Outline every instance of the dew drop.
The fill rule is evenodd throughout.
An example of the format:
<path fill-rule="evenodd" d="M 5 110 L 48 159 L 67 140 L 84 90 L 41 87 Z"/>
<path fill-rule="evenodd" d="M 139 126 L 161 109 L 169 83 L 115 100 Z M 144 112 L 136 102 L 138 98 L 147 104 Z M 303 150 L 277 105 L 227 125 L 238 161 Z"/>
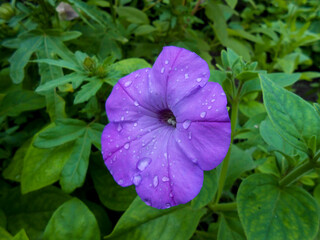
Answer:
<path fill-rule="evenodd" d="M 167 153 L 164 153 L 164 156 L 166 160 L 167 158 Z"/>
<path fill-rule="evenodd" d="M 200 115 L 201 118 L 204 118 L 206 116 L 206 112 L 202 112 Z"/>
<path fill-rule="evenodd" d="M 163 178 L 162 176 L 162 181 L 164 182 L 168 182 L 170 179 L 168 177 L 164 176 Z"/>
<path fill-rule="evenodd" d="M 155 176 L 153 179 L 153 186 L 156 187 L 158 186 L 159 182 L 158 176 Z"/>
<path fill-rule="evenodd" d="M 136 123 L 134 123 L 133 126 L 135 127 L 139 124 Z"/>
<path fill-rule="evenodd" d="M 215 102 L 215 99 L 212 99 L 211 102 Z"/>
<path fill-rule="evenodd" d="M 225 93 L 223 92 L 220 94 L 223 96 L 225 96 Z"/>
<path fill-rule="evenodd" d="M 142 179 L 141 175 L 137 175 L 133 177 L 133 184 L 137 186 L 139 185 Z"/>
<path fill-rule="evenodd" d="M 168 202 L 165 206 L 167 207 L 165 208 L 170 208 L 171 206 L 170 202 L 169 204 Z"/>
<path fill-rule="evenodd" d="M 183 123 L 183 127 L 184 129 L 188 129 L 191 123 L 191 121 L 189 120 L 185 120 Z"/>
<path fill-rule="evenodd" d="M 165 60 L 165 64 L 168 64 L 170 62 L 167 60 Z"/>
<path fill-rule="evenodd" d="M 151 206 L 151 202 L 150 201 L 146 199 L 145 201 L 144 199 L 145 204 L 149 206 Z"/>
<path fill-rule="evenodd" d="M 164 66 L 161 70 L 161 73 L 164 73 L 164 69 L 165 71 Z"/>
<path fill-rule="evenodd" d="M 189 132 L 188 137 L 189 140 L 193 139 L 192 138 L 192 134 L 193 133 Z"/>
<path fill-rule="evenodd" d="M 121 121 L 124 121 L 124 116 L 122 116 L 121 119 Z"/>
<path fill-rule="evenodd" d="M 121 178 L 118 182 L 120 185 L 123 184 L 123 180 Z"/>
<path fill-rule="evenodd" d="M 197 78 L 196 80 L 197 82 L 201 82 L 202 80 L 202 78 Z"/>
<path fill-rule="evenodd" d="M 130 80 L 126 82 L 125 82 L 124 86 L 127 87 L 129 87 L 132 83 L 132 81 Z"/>
<path fill-rule="evenodd" d="M 192 159 L 192 161 L 193 163 L 197 163 L 197 159 Z"/>
<path fill-rule="evenodd" d="M 213 106 L 208 106 L 208 110 L 210 110 L 212 107 Z"/>
<path fill-rule="evenodd" d="M 129 143 L 126 143 L 124 146 L 125 149 L 129 149 L 130 145 Z"/>
<path fill-rule="evenodd" d="M 137 106 L 139 106 L 139 103 L 136 101 L 134 101 L 134 105 Z"/>
<path fill-rule="evenodd" d="M 118 124 L 117 131 L 119 132 L 123 129 L 121 125 L 122 124 Z"/>
<path fill-rule="evenodd" d="M 172 198 L 173 196 L 174 195 L 170 192 L 169 196 Z"/>
<path fill-rule="evenodd" d="M 140 171 L 144 171 L 150 164 L 152 160 L 150 159 L 152 158 L 146 158 L 148 157 L 140 159 L 137 163 L 137 167 Z"/>
<path fill-rule="evenodd" d="M 185 79 L 188 79 L 189 78 L 189 74 L 185 74 Z"/>

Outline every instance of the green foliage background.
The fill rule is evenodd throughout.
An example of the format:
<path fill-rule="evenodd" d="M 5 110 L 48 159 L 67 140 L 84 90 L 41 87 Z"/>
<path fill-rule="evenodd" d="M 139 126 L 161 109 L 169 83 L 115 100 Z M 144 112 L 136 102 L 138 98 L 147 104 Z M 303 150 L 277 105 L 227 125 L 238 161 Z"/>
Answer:
<path fill-rule="evenodd" d="M 3 2 L 0 8 L 0 170 L 0 239 L 128 239 L 132 240 L 149 239 L 239 240 L 318 239 L 320 192 L 320 82 L 320 5 L 318 0 L 225 0 L 188 1 L 184 0 L 87 0 L 66 0 L 79 17 L 67 21 L 68 13 L 57 13 L 58 0 L 16 0 Z M 108 120 L 103 106 L 118 79 L 138 69 L 151 66 L 164 46 L 169 45 L 182 47 L 198 53 L 209 65 L 211 73 L 210 81 L 220 82 L 226 93 L 230 109 L 233 143 L 223 163 L 216 169 L 206 172 L 203 187 L 199 195 L 189 203 L 164 210 L 154 209 L 144 204 L 136 194 L 134 187 L 123 188 L 117 185 L 102 162 L 100 141 L 101 133 Z"/>

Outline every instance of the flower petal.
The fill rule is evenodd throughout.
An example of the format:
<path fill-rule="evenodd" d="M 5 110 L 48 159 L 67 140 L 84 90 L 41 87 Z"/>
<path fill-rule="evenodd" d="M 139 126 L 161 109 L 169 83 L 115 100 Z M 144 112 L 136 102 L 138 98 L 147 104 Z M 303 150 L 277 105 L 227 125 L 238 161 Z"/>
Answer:
<path fill-rule="evenodd" d="M 190 122 L 188 128 L 184 128 L 183 124 L 178 123 L 175 133 L 175 137 L 180 145 L 180 147 L 187 157 L 189 161 L 199 165 L 202 170 L 210 170 L 218 166 L 222 161 L 226 155 L 230 144 L 231 138 L 231 129 L 230 122 Z"/>
<path fill-rule="evenodd" d="M 221 86 L 217 83 L 212 82 L 208 82 L 205 86 L 198 91 L 180 101 L 172 110 L 178 122 L 183 124 L 186 121 L 192 121 L 215 122 L 230 122 L 227 109 L 226 107 L 227 103 L 227 99 L 223 90 Z"/>
<path fill-rule="evenodd" d="M 157 115 L 154 113 L 158 111 L 156 107 L 158 105 L 159 99 L 151 96 L 149 90 L 148 73 L 150 69 L 147 68 L 138 70 L 120 79 L 118 83 L 114 87 L 109 97 L 106 102 L 106 111 L 110 122 L 129 121 L 134 121 L 143 115 L 152 116 L 156 117 Z"/>
<path fill-rule="evenodd" d="M 153 91 L 160 96 L 166 96 L 166 107 L 172 107 L 183 98 L 187 96 L 200 87 L 204 86 L 209 78 L 210 74 L 208 64 L 196 54 L 185 49 L 172 46 L 168 47 L 164 47 L 152 68 L 149 81 L 154 88 Z"/>

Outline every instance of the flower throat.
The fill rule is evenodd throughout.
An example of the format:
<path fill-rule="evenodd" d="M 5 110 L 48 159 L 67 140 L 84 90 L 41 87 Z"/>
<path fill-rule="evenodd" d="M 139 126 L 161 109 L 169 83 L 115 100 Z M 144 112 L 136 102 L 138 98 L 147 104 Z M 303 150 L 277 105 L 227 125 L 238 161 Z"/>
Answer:
<path fill-rule="evenodd" d="M 159 118 L 161 122 L 173 127 L 176 127 L 176 119 L 174 115 L 171 110 L 167 109 L 160 111 L 159 114 Z"/>

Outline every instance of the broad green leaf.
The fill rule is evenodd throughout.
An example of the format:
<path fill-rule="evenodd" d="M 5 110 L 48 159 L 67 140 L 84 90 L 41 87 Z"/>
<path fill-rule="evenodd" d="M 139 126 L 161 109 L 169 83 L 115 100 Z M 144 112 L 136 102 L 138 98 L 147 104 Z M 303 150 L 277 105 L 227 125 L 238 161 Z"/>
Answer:
<path fill-rule="evenodd" d="M 90 125 L 88 129 L 88 137 L 89 137 L 91 142 L 94 146 L 100 150 L 101 150 L 101 135 L 103 130 L 105 126 L 101 124 L 95 123 L 94 123 Z"/>
<path fill-rule="evenodd" d="M 130 59 L 125 59 L 117 62 L 111 65 L 107 68 L 108 75 L 105 81 L 113 86 L 115 85 L 120 78 L 142 68 L 149 68 L 151 67 L 149 63 L 142 59 L 136 58 L 128 58 Z"/>
<path fill-rule="evenodd" d="M 230 39 L 228 39 L 227 25 L 224 17 L 219 5 L 214 1 L 213 0 L 209 0 L 207 4 L 205 13 L 208 18 L 213 21 L 214 25 L 213 26 L 216 36 L 219 40 L 221 44 L 225 46 L 226 42 Z"/>
<path fill-rule="evenodd" d="M 49 90 L 49 92 L 45 94 L 47 106 L 47 111 L 49 115 L 52 122 L 62 118 L 66 118 L 65 107 L 65 102 L 63 98 L 57 93 L 55 89 L 51 89 L 53 90 Z"/>
<path fill-rule="evenodd" d="M 237 202 L 239 215 L 245 231 L 248 240 L 253 240 L 262 239 L 266 240 L 285 239 L 295 240 L 306 239 L 313 239 L 317 233 L 319 220 L 317 203 L 313 197 L 303 189 L 295 186 L 287 187 L 280 187 L 278 184 L 278 179 L 271 175 L 263 174 L 254 174 L 245 179 L 240 186 L 237 196 Z"/>
<path fill-rule="evenodd" d="M 231 149 L 231 153 L 229 162 L 227 174 L 224 188 L 228 190 L 228 188 L 229 190 L 237 178 L 241 176 L 244 172 L 251 170 L 256 166 L 252 158 L 249 153 L 241 149 L 235 145 L 232 145 Z"/>
<path fill-rule="evenodd" d="M 264 113 L 265 112 L 265 108 L 263 104 L 259 102 L 251 100 L 252 101 L 244 101 L 239 104 L 239 109 L 245 116 L 249 117 L 249 118 L 254 116 L 258 114 Z"/>
<path fill-rule="evenodd" d="M 29 239 L 24 229 L 21 230 L 21 231 L 16 234 L 13 238 L 13 240 L 29 240 Z"/>
<path fill-rule="evenodd" d="M 133 186 L 127 187 L 125 188 L 118 185 L 114 180 L 112 176 L 109 172 L 102 159 L 101 153 L 93 154 L 92 160 L 89 168 L 90 174 L 93 180 L 94 186 L 98 194 L 100 201 L 108 208 L 117 211 L 125 211 L 137 195 Z"/>
<path fill-rule="evenodd" d="M 25 111 L 28 111 L 40 109 L 44 107 L 45 107 L 45 101 L 44 97 L 37 94 L 32 91 L 26 90 L 15 90 L 17 91 L 10 92 L 4 97 L 0 104 L 0 115 L 2 115 L 14 117 Z"/>
<path fill-rule="evenodd" d="M 50 90 L 54 88 L 65 84 L 68 83 L 76 81 L 77 82 L 81 82 L 88 77 L 85 77 L 87 76 L 75 72 L 70 74 L 69 74 L 45 83 L 37 88 L 36 91 L 39 92 Z"/>
<path fill-rule="evenodd" d="M 62 205 L 55 211 L 50 220 L 44 232 L 43 239 L 46 240 L 62 240 L 71 239 L 94 240 L 100 240 L 100 233 L 98 225 L 95 217 L 85 204 L 76 198 L 73 198 Z"/>
<path fill-rule="evenodd" d="M 91 147 L 91 143 L 86 129 L 86 131 L 82 137 L 76 140 L 69 159 L 64 166 L 62 172 L 61 171 L 60 184 L 64 191 L 69 193 L 78 187 L 81 187 L 84 183 L 89 163 L 89 159 Z"/>
<path fill-rule="evenodd" d="M 140 36 L 149 34 L 157 30 L 156 28 L 150 25 L 142 25 L 140 26 L 134 30 L 134 34 L 137 36 Z"/>
<path fill-rule="evenodd" d="M 33 62 L 42 63 L 59 67 L 64 68 L 66 68 L 77 72 L 81 72 L 82 70 L 83 69 L 79 67 L 81 66 L 76 65 L 72 60 L 72 62 L 64 60 L 46 59 L 38 59 L 33 61 Z M 46 80 L 45 82 L 47 82 Z"/>
<path fill-rule="evenodd" d="M 92 25 L 85 19 L 85 16 L 83 16 L 83 12 L 96 22 L 102 26 L 104 26 L 103 22 L 102 21 L 99 17 L 99 13 L 94 6 L 90 5 L 87 4 L 87 3 L 80 0 L 69 0 L 70 3 L 74 6 L 74 10 L 78 12 L 84 22 L 85 21 L 88 25 Z"/>
<path fill-rule="evenodd" d="M 3 240 L 12 240 L 13 238 L 11 234 L 6 231 L 3 227 L 0 227 L 0 239 Z"/>
<path fill-rule="evenodd" d="M 226 212 L 224 213 L 219 215 L 219 224 L 218 235 L 217 240 L 246 240 L 245 236 L 244 231 L 241 225 L 241 223 L 237 214 L 238 213 L 232 212 Z"/>
<path fill-rule="evenodd" d="M 206 213 L 206 209 L 193 209 L 188 206 L 184 206 L 182 205 L 168 209 L 162 210 L 153 208 L 148 206 L 137 197 L 120 219 L 112 232 L 106 239 L 132 240 L 149 239 L 171 239 L 180 240 L 190 239 L 197 227 L 199 223 L 200 218 Z"/>
<path fill-rule="evenodd" d="M 218 184 L 218 177 L 217 170 L 215 169 L 213 170 L 204 172 L 204 182 L 199 194 L 191 201 L 191 207 L 193 208 L 197 208 L 199 209 L 205 206 L 213 200 L 217 190 Z"/>
<path fill-rule="evenodd" d="M 315 135 L 317 138 L 317 145 L 320 146 L 320 118 L 313 107 L 307 102 L 298 96 L 278 86 L 264 75 L 260 75 L 262 89 L 263 91 L 263 97 L 265 106 L 270 119 L 275 129 L 284 139 L 297 148 L 308 153 L 308 142 L 311 137 Z"/>
<path fill-rule="evenodd" d="M 49 187 L 34 192 L 23 195 L 21 195 L 19 188 L 12 189 L 9 193 L 2 206 L 5 213 L 7 217 L 8 224 L 7 226 L 9 231 L 13 234 L 17 234 L 21 229 L 25 229 L 26 232 L 30 239 L 41 240 L 43 232 L 53 212 L 64 202 L 71 198 L 59 189 L 55 187 Z"/>
<path fill-rule="evenodd" d="M 296 73 L 291 74 L 283 73 L 269 73 L 271 74 L 267 74 L 267 77 L 273 81 L 273 82 L 279 86 L 284 87 L 290 86 L 291 85 L 298 81 L 301 75 L 302 74 Z M 261 79 L 257 78 L 244 83 L 242 90 L 241 95 L 244 95 L 253 92 L 262 90 L 261 89 L 260 80 Z"/>
<path fill-rule="evenodd" d="M 238 0 L 226 0 L 227 3 L 233 10 L 237 4 Z"/>
<path fill-rule="evenodd" d="M 27 193 L 41 188 L 49 185 L 59 180 L 60 176 L 62 170 L 64 165 L 69 158 L 71 153 L 72 148 L 72 144 L 66 144 L 55 148 L 47 149 L 40 149 L 33 146 L 35 140 L 39 134 L 36 134 L 28 149 L 24 158 L 23 159 L 23 166 L 21 178 L 21 189 L 22 193 Z M 46 132 L 46 129 L 42 130 Z"/>
<path fill-rule="evenodd" d="M 50 148 L 58 146 L 68 142 L 76 140 L 78 138 L 84 134 L 86 130 L 86 123 L 83 121 L 75 119 L 61 119 L 56 121 L 56 126 L 47 129 L 41 132 L 37 137 L 34 142 L 34 146 L 40 148 Z"/>
<path fill-rule="evenodd" d="M 89 100 L 92 96 L 94 96 L 101 87 L 103 85 L 103 81 L 100 79 L 90 79 L 90 82 L 82 86 L 80 91 L 77 92 L 74 100 L 74 104 L 77 104 L 82 103 Z"/>
<path fill-rule="evenodd" d="M 149 20 L 147 14 L 140 10 L 136 8 L 132 7 L 124 6 L 125 7 L 120 7 L 116 8 L 116 10 L 120 17 L 121 17 L 125 18 L 128 22 L 132 23 L 141 24 L 149 24 Z"/>
<path fill-rule="evenodd" d="M 9 60 L 10 64 L 10 75 L 12 79 L 13 83 L 17 84 L 22 82 L 24 78 L 24 69 L 28 62 L 32 54 L 41 46 L 42 42 L 41 38 L 35 36 L 27 39 L 22 42 L 19 47 L 10 58 Z"/>
<path fill-rule="evenodd" d="M 28 150 L 30 146 L 31 142 L 30 140 L 28 141 L 26 141 L 15 153 L 15 154 L 10 162 L 10 163 L 6 169 L 4 169 L 3 174 L 2 174 L 4 178 L 10 180 L 18 182 L 20 183 L 23 166 L 24 157 L 25 157 Z"/>
<path fill-rule="evenodd" d="M 216 82 L 220 84 L 221 86 L 226 78 L 227 80 L 227 76 L 225 72 L 217 70 L 210 70 L 210 76 L 209 81 Z"/>

